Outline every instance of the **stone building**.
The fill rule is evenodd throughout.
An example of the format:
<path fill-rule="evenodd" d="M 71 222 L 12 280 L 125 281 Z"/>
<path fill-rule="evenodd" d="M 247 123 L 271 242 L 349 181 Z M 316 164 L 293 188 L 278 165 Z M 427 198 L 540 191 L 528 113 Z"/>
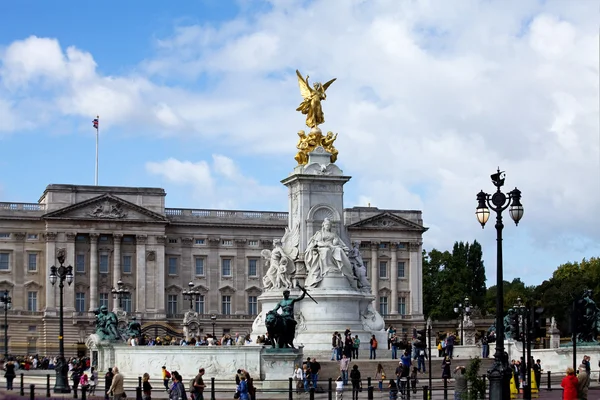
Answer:
<path fill-rule="evenodd" d="M 181 336 L 183 314 L 192 307 L 200 314 L 202 334 L 248 332 L 258 311 L 257 298 L 261 293 L 264 262 L 261 258 L 261 250 L 272 246 L 272 240 L 281 237 L 288 222 L 288 213 L 280 212 L 165 208 L 165 190 L 157 188 L 64 185 L 54 184 L 48 186 L 37 203 L 18 203 L 0 202 L 0 292 L 8 291 L 12 299 L 12 308 L 7 312 L 9 352 L 13 354 L 37 353 L 51 355 L 57 353 L 59 289 L 49 281 L 50 268 L 58 263 L 56 253 L 63 249 L 66 253 L 65 265 L 73 266 L 74 282 L 64 288 L 65 352 L 70 356 L 94 329 L 95 321 L 94 310 L 103 305 L 117 312 L 122 324 L 135 315 L 146 333 L 162 335 L 166 332 Z M 383 210 L 373 207 L 356 207 L 344 209 L 344 221 L 353 242 L 358 240 L 376 299 L 376 306 L 388 324 L 407 331 L 417 322 L 423 322 L 422 283 L 422 235 L 425 231 L 420 211 Z M 200 295 L 192 300 L 184 299 L 183 292 L 188 289 L 188 282 L 192 282 Z M 119 285 L 131 294 L 120 299 L 114 298 L 111 290 Z"/>

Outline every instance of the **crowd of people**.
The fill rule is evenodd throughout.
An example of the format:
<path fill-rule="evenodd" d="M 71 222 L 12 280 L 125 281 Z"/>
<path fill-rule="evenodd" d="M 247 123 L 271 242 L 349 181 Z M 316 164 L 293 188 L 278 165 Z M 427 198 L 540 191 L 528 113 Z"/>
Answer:
<path fill-rule="evenodd" d="M 234 337 L 229 334 L 224 334 L 220 339 L 209 334 L 203 337 L 180 338 L 167 336 L 163 338 L 159 337 L 154 338 L 147 335 L 142 335 L 138 337 L 130 337 L 127 342 L 130 346 L 216 346 L 243 345 L 253 343 L 249 335 L 236 333 Z"/>

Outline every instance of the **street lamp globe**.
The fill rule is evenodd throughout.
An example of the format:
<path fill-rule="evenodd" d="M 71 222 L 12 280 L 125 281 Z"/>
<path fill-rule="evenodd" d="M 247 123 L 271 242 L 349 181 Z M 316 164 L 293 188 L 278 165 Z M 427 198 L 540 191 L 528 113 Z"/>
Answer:
<path fill-rule="evenodd" d="M 70 285 L 72 284 L 73 280 L 74 276 L 73 278 L 72 267 L 70 266 L 67 267 L 66 280 L 67 284 Z"/>
<path fill-rule="evenodd" d="M 521 195 L 521 191 L 515 188 L 510 193 L 512 200 L 511 207 L 510 205 L 509 213 L 517 226 L 523 216 L 524 212 L 524 208 L 520 202 Z"/>
<path fill-rule="evenodd" d="M 481 190 L 477 195 L 478 205 L 476 211 L 476 216 L 483 229 L 488 220 L 490 215 L 490 211 L 486 204 L 487 195 Z"/>

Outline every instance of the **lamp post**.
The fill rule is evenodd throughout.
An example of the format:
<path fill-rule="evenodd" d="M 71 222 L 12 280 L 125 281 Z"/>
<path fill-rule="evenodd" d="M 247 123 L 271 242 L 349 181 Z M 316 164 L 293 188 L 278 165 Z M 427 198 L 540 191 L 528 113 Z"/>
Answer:
<path fill-rule="evenodd" d="M 212 314 L 210 318 L 212 322 L 212 335 L 214 339 L 215 337 L 215 330 L 216 320 L 217 318 L 215 314 Z"/>
<path fill-rule="evenodd" d="M 433 397 L 432 396 L 432 371 L 431 362 L 432 364 L 431 344 L 432 322 L 431 317 L 428 317 L 427 322 L 427 332 L 428 354 L 428 369 L 429 373 L 428 377 L 429 389 L 429 398 Z"/>
<path fill-rule="evenodd" d="M 484 227 L 490 216 L 490 209 L 496 213 L 497 251 L 496 328 L 497 340 L 493 366 L 488 372 L 490 384 L 490 400 L 508 400 L 510 396 L 510 370 L 508 366 L 508 359 L 504 349 L 504 332 L 503 317 L 504 311 L 503 302 L 504 298 L 503 283 L 502 246 L 502 233 L 503 227 L 502 212 L 510 206 L 509 214 L 517 225 L 523 215 L 524 210 L 520 202 L 521 192 L 516 188 L 509 192 L 508 196 L 500 191 L 504 183 L 504 173 L 499 170 L 490 177 L 497 190 L 493 195 L 480 191 L 477 195 L 478 204 L 476 214 L 479 223 Z"/>
<path fill-rule="evenodd" d="M 4 306 L 4 357 L 5 361 L 8 361 L 9 354 L 8 351 L 8 328 L 7 313 L 11 306 L 12 301 L 8 291 L 5 291 L 4 295 L 0 297 L 0 301 Z"/>
<path fill-rule="evenodd" d="M 202 294 L 196 290 L 194 290 L 194 285 L 192 281 L 191 280 L 188 284 L 188 290 L 184 290 L 183 293 L 184 300 L 189 300 L 190 304 L 190 309 L 192 310 L 194 309 L 193 304 L 194 300 L 198 301 L 201 298 Z"/>
<path fill-rule="evenodd" d="M 460 323 L 461 331 L 460 340 L 461 346 L 464 345 L 464 317 L 465 315 L 470 316 L 471 312 L 470 302 L 468 297 L 465 297 L 464 301 L 464 305 L 461 303 L 454 307 L 454 312 L 460 315 L 461 322 Z"/>
<path fill-rule="evenodd" d="M 50 283 L 54 286 L 58 279 L 59 282 L 59 334 L 58 338 L 59 342 L 59 358 L 55 367 L 56 377 L 54 389 L 54 393 L 70 393 L 70 388 L 68 382 L 68 367 L 64 355 L 64 329 L 63 300 L 64 294 L 63 292 L 65 279 L 70 286 L 73 280 L 72 266 L 64 266 L 65 257 L 65 253 L 59 253 L 57 259 L 60 265 L 59 267 L 53 266 L 52 265 L 49 277 Z"/>
<path fill-rule="evenodd" d="M 531 399 L 530 380 L 530 374 L 529 357 L 528 353 L 530 352 L 529 345 L 530 339 L 529 326 L 528 322 L 529 310 L 527 306 L 519 296 L 517 302 L 513 307 L 520 319 L 521 331 L 520 339 L 523 345 L 522 355 L 523 363 L 525 364 L 519 367 L 525 369 L 525 376 L 529 378 L 523 383 L 523 398 L 529 400 Z"/>
<path fill-rule="evenodd" d="M 111 291 L 114 299 L 118 298 L 119 302 L 119 309 L 122 309 L 122 299 L 124 298 L 128 298 L 130 294 L 129 290 L 123 287 L 123 281 L 119 279 L 117 283 L 117 288 L 112 287 Z"/>

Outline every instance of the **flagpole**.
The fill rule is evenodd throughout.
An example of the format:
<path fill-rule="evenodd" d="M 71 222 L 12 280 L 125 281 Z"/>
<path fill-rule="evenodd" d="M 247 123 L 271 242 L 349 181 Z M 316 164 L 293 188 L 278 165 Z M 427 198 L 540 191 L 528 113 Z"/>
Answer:
<path fill-rule="evenodd" d="M 95 185 L 98 186 L 98 170 L 99 150 L 99 116 L 97 116 L 98 123 L 96 125 L 96 150 L 95 169 Z"/>

